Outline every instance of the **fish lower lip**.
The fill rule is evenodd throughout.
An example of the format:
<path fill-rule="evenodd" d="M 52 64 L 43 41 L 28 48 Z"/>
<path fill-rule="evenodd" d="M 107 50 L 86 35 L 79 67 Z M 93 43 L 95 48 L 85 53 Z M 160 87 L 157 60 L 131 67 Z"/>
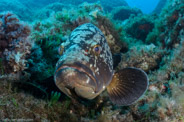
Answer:
<path fill-rule="evenodd" d="M 86 71 L 84 68 L 73 65 L 62 65 L 61 67 L 57 69 L 55 73 L 56 73 L 61 70 L 66 68 L 70 68 L 78 70 L 80 72 L 84 73 L 95 82 L 95 90 L 93 91 L 98 91 L 96 90 L 97 88 L 97 81 L 95 77 L 94 75 L 93 77 L 93 74 Z"/>
<path fill-rule="evenodd" d="M 82 97 L 78 95 L 77 94 L 75 90 L 75 88 L 69 88 L 71 87 L 67 88 L 70 92 L 72 96 L 70 97 L 77 99 L 75 100 L 82 101 L 80 100 L 84 101 L 88 99 Z"/>

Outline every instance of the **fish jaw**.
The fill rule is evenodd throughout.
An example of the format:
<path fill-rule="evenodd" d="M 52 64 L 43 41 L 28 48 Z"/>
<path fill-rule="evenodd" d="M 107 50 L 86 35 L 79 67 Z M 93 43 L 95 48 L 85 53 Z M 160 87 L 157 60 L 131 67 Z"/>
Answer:
<path fill-rule="evenodd" d="M 74 95 L 74 94 L 80 97 L 87 99 L 92 99 L 99 95 L 103 90 L 98 88 L 97 84 L 98 80 L 94 75 L 90 69 L 81 67 L 85 65 L 79 63 L 75 63 L 73 64 L 65 64 L 58 68 L 55 73 L 55 82 L 57 87 L 68 96 L 72 98 Z M 76 64 L 78 65 L 73 65 Z M 79 66 L 80 64 L 80 68 Z"/>

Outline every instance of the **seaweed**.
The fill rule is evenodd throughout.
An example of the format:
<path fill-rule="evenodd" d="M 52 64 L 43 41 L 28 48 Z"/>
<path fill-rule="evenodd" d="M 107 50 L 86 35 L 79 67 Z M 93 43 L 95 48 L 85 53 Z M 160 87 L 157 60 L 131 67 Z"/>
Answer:
<path fill-rule="evenodd" d="M 51 97 L 49 101 L 48 106 L 50 107 L 58 102 L 59 99 L 61 95 L 59 92 L 56 92 L 52 91 L 51 93 Z"/>

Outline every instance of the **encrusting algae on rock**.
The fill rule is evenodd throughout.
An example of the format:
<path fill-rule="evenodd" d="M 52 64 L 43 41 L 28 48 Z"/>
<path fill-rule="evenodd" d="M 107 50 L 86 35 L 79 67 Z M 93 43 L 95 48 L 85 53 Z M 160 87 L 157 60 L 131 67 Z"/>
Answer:
<path fill-rule="evenodd" d="M 2 75 L 12 73 L 20 72 L 26 69 L 28 67 L 26 66 L 27 60 L 26 61 L 27 56 L 31 53 L 31 41 L 29 40 L 30 28 L 26 25 L 19 21 L 19 19 L 13 14 L 9 12 L 5 13 L 1 13 L 0 16 L 0 44 L 1 42 L 0 49 L 0 56 L 2 65 L 1 70 L 3 70 L 3 74 L 1 71 L 0 74 Z"/>

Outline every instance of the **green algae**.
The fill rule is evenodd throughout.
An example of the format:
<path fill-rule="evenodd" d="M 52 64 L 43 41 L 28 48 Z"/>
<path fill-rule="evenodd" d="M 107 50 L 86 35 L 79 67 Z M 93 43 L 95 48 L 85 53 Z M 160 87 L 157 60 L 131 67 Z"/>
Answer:
<path fill-rule="evenodd" d="M 50 98 L 48 106 L 50 107 L 58 102 L 59 99 L 61 95 L 61 93 L 52 91 L 51 94 L 51 98 Z"/>

